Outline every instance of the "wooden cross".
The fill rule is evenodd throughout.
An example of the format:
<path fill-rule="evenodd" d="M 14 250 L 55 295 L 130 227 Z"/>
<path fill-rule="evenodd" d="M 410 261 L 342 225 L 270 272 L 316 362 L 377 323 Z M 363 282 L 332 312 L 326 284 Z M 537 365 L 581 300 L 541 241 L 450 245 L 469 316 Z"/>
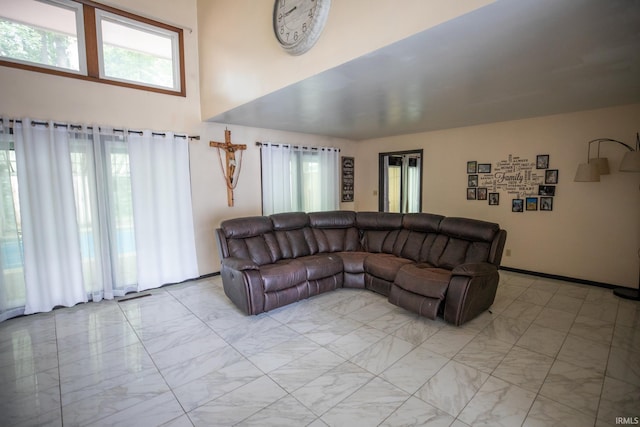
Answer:
<path fill-rule="evenodd" d="M 236 172 L 236 160 L 235 155 L 236 151 L 246 150 L 247 146 L 243 144 L 231 144 L 231 133 L 227 128 L 225 131 L 225 143 L 210 141 L 210 146 L 218 149 L 218 154 L 220 162 L 220 166 L 225 179 L 227 188 L 228 206 L 232 207 L 234 204 L 233 191 L 236 187 L 242 163 L 242 151 L 240 154 L 240 163 Z M 226 173 L 222 163 L 220 152 L 221 149 L 225 151 L 226 163 Z"/>

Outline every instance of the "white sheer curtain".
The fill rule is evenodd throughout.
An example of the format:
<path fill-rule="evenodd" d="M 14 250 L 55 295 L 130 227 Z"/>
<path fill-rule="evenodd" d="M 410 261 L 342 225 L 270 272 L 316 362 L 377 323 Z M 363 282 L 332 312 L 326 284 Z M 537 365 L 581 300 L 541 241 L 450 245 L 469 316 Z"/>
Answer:
<path fill-rule="evenodd" d="M 131 162 L 131 172 L 134 221 L 136 225 L 136 244 L 138 279 L 138 289 L 143 290 L 156 287 L 165 283 L 175 283 L 198 275 L 196 259 L 189 172 L 188 141 L 184 138 L 176 140 L 172 134 L 153 134 L 149 131 L 144 131 L 141 135 L 133 134 L 129 136 L 129 154 Z"/>
<path fill-rule="evenodd" d="M 25 280 L 26 289 L 25 314 L 48 311 L 57 306 L 72 306 L 79 302 L 87 301 L 84 285 L 72 174 L 69 141 L 67 129 L 63 127 L 57 127 L 51 122 L 46 125 L 35 125 L 28 119 L 24 119 L 22 123 L 16 123 L 14 127 L 15 149 L 20 197 L 20 208 L 22 223 L 22 233 L 24 248 Z"/>
<path fill-rule="evenodd" d="M 403 176 L 403 192 L 404 190 L 403 201 L 404 204 L 402 212 L 407 213 L 416 213 L 420 211 L 420 178 L 421 158 L 410 155 L 403 155 L 403 166 L 402 170 Z"/>
<path fill-rule="evenodd" d="M 198 276 L 191 206 L 188 147 L 188 139 L 170 134 L 153 135 L 149 131 L 140 135 L 98 127 L 58 126 L 53 123 L 34 123 L 27 119 L 16 121 L 10 130 L 9 120 L 3 118 L 0 128 L 0 198 L 2 202 L 0 230 L 0 321 L 18 315 L 52 310 L 55 306 L 71 306 L 77 303 L 123 295 L 127 292 L 152 288 Z"/>
<path fill-rule="evenodd" d="M 263 201 L 263 214 L 268 215 L 281 212 L 302 211 L 308 212 L 317 211 L 335 210 L 339 208 L 339 149 L 327 147 L 308 148 L 282 144 L 262 143 L 261 150 L 262 185 Z"/>

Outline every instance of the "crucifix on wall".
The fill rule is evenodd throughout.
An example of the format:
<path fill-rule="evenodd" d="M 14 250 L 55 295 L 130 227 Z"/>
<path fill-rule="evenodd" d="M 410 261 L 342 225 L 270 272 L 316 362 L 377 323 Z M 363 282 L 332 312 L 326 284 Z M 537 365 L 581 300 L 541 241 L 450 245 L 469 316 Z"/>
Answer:
<path fill-rule="evenodd" d="M 221 170 L 223 174 L 226 183 L 227 191 L 228 206 L 234 206 L 233 190 L 236 188 L 242 164 L 242 150 L 246 150 L 246 145 L 242 144 L 231 144 L 231 133 L 227 128 L 225 131 L 225 143 L 210 141 L 210 146 L 217 148 L 218 156 Z M 221 150 L 225 152 L 226 164 L 226 168 L 223 166 L 221 154 Z M 239 163 L 236 162 L 235 152 L 240 151 Z"/>

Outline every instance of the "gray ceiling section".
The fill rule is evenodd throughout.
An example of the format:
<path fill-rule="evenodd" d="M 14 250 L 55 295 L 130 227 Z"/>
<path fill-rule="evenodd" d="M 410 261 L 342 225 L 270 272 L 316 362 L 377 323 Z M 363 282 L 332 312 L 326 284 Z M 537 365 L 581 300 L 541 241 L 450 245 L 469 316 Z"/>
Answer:
<path fill-rule="evenodd" d="M 640 102 L 640 0 L 502 0 L 247 103 L 210 119 L 215 122 L 316 134 L 358 140 L 524 118 Z"/>

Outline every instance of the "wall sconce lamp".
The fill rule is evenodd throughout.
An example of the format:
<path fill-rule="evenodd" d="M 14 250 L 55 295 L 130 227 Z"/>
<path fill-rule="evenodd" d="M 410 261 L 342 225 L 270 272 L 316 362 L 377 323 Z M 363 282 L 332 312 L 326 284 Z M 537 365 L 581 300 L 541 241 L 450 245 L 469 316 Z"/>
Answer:
<path fill-rule="evenodd" d="M 574 181 L 579 182 L 600 182 L 600 176 L 610 174 L 608 159 L 605 157 L 600 157 L 600 145 L 604 142 L 614 142 L 623 146 L 629 150 L 624 156 L 618 171 L 627 172 L 640 172 L 640 133 L 637 133 L 636 144 L 635 149 L 627 144 L 613 139 L 605 138 L 599 138 L 588 142 L 588 150 L 587 163 L 582 163 L 578 165 Z M 590 158 L 590 149 L 592 143 L 598 143 L 598 150 L 596 158 Z"/>
<path fill-rule="evenodd" d="M 624 156 L 619 168 L 620 172 L 640 172 L 640 133 L 637 133 L 636 140 L 635 149 L 629 145 L 613 139 L 605 138 L 599 138 L 588 142 L 588 150 L 587 163 L 583 163 L 579 164 L 574 180 L 577 182 L 600 182 L 600 176 L 610 174 L 609 169 L 608 158 L 600 158 L 600 144 L 604 142 L 614 142 L 623 146 L 629 150 Z M 613 293 L 617 296 L 628 299 L 636 300 L 640 300 L 640 277 L 639 280 L 639 289 L 635 289 L 624 287 L 614 288 Z M 598 152 L 596 158 L 590 158 L 590 152 L 591 144 L 598 142 Z M 638 255 L 640 258 L 640 249 Z"/>

